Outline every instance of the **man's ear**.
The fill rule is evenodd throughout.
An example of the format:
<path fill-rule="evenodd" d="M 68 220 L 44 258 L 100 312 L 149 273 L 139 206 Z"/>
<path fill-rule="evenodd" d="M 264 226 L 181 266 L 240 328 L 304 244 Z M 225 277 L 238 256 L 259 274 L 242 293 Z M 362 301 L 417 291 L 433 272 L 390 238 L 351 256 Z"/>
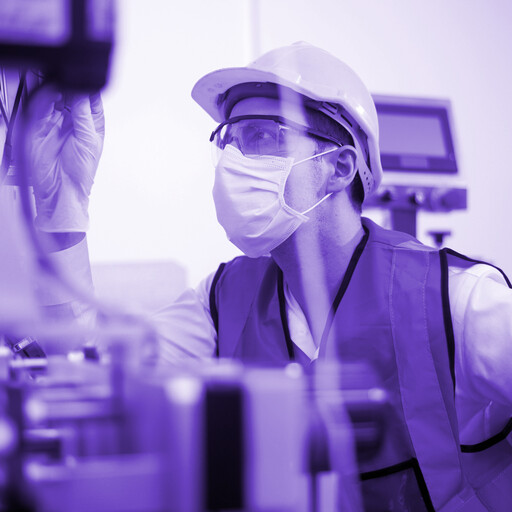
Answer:
<path fill-rule="evenodd" d="M 352 182 L 357 171 L 357 154 L 355 148 L 347 145 L 342 147 L 339 153 L 335 167 L 327 185 L 327 193 L 340 191 L 347 188 Z"/>

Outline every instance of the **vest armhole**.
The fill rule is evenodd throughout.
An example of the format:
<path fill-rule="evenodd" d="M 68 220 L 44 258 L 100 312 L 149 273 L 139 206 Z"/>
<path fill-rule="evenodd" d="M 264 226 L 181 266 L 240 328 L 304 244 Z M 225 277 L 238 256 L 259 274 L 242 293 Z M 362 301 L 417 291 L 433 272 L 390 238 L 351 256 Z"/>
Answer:
<path fill-rule="evenodd" d="M 450 370 L 455 389 L 455 372 L 454 374 L 455 348 L 454 335 L 449 300 L 448 255 L 455 257 L 470 263 L 487 265 L 499 271 L 510 289 L 512 284 L 503 270 L 496 266 L 481 260 L 478 260 L 468 257 L 448 248 L 445 248 L 440 251 L 441 263 L 442 297 L 444 319 L 450 365 Z M 483 451 L 493 446 L 506 439 L 512 431 L 512 418 L 510 418 L 504 428 L 498 433 L 486 440 L 475 444 L 461 444 L 460 447 L 462 453 L 475 453 Z"/>
<path fill-rule="evenodd" d="M 218 359 L 219 355 L 219 342 L 218 337 L 219 329 L 218 312 L 216 300 L 216 288 L 219 280 L 226 265 L 224 262 L 218 268 L 213 279 L 212 284 L 210 289 L 209 300 L 209 305 L 210 313 L 217 335 L 215 353 L 215 355 Z"/>
<path fill-rule="evenodd" d="M 487 265 L 497 270 L 502 276 L 507 284 L 508 288 L 512 288 L 512 284 L 508 277 L 502 269 L 490 263 L 481 260 L 477 260 L 466 256 L 448 248 L 446 248 L 441 251 L 449 255 L 454 256 L 468 262 L 475 264 L 482 264 Z"/>
<path fill-rule="evenodd" d="M 499 271 L 510 289 L 512 284 L 503 270 L 496 266 L 483 261 L 470 258 L 451 249 L 447 248 L 443 248 L 440 252 L 441 276 L 441 287 L 443 314 L 444 324 L 448 348 L 450 371 L 455 392 L 455 343 L 449 296 L 449 272 L 448 255 L 458 258 L 466 262 L 476 264 L 485 264 Z"/>
<path fill-rule="evenodd" d="M 483 451 L 489 448 L 506 439 L 512 431 L 512 418 L 510 418 L 504 428 L 497 434 L 482 442 L 470 445 L 466 444 L 461 444 L 461 451 L 464 453 L 474 453 Z"/>

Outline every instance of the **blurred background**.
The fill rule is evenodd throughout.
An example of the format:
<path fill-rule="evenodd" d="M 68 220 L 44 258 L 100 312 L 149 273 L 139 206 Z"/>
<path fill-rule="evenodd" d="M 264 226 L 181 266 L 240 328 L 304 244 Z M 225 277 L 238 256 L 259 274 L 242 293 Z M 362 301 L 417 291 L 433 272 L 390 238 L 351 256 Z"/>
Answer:
<path fill-rule="evenodd" d="M 427 232 L 433 229 L 452 231 L 445 244 L 460 252 L 495 263 L 512 275 L 512 242 L 509 235 L 512 181 L 508 151 L 512 143 L 512 34 L 510 27 L 512 4 L 509 0 L 301 0 L 191 0 L 183 2 L 124 0 L 118 4 L 117 42 L 109 84 L 103 95 L 108 127 L 106 141 L 91 200 L 91 228 L 88 235 L 91 259 L 95 265 L 117 263 L 175 261 L 187 276 L 179 283 L 193 285 L 237 253 L 217 223 L 211 192 L 214 176 L 208 139 L 215 124 L 190 97 L 190 91 L 198 78 L 220 67 L 243 66 L 265 51 L 303 39 L 340 57 L 356 70 L 373 94 L 449 99 L 452 103 L 456 151 L 461 177 L 468 190 L 468 210 L 448 213 L 419 213 L 418 236 L 423 242 L 433 243 Z"/>

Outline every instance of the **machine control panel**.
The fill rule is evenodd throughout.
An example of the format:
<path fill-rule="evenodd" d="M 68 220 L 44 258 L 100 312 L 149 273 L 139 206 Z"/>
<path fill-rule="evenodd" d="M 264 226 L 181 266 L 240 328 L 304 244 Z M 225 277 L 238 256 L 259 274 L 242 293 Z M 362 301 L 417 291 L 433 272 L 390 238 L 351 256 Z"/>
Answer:
<path fill-rule="evenodd" d="M 390 211 L 391 228 L 416 236 L 417 226 L 417 213 L 421 211 L 439 213 L 467 209 L 467 190 L 461 176 L 461 170 L 457 162 L 454 126 L 450 101 L 444 99 L 373 95 L 378 115 L 380 135 L 379 144 L 382 166 L 384 174 L 379 190 L 365 200 L 364 207 Z"/>
<path fill-rule="evenodd" d="M 377 208 L 384 208 L 404 210 L 421 210 L 433 212 L 445 212 L 467 208 L 467 192 L 466 188 L 456 187 L 410 186 L 406 185 L 384 185 L 377 193 L 372 196 L 365 202 L 365 206 Z"/>

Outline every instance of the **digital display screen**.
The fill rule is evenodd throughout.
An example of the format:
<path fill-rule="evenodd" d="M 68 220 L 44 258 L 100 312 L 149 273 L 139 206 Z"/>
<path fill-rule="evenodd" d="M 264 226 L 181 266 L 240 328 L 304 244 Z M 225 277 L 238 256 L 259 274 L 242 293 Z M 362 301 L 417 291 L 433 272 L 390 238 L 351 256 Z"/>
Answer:
<path fill-rule="evenodd" d="M 442 125 L 439 118 L 432 116 L 400 115 L 389 113 L 384 113 L 379 116 L 380 134 L 380 146 L 381 152 L 390 154 L 421 155 L 428 155 L 441 157 L 446 156 L 448 152 L 443 138 Z"/>
<path fill-rule="evenodd" d="M 419 100 L 417 105 L 413 100 L 408 99 L 401 103 L 392 103 L 380 102 L 376 99 L 376 106 L 379 120 L 381 161 L 385 171 L 435 173 L 456 174 L 457 170 L 448 112 L 448 107 L 433 101 L 430 106 L 427 100 Z"/>

